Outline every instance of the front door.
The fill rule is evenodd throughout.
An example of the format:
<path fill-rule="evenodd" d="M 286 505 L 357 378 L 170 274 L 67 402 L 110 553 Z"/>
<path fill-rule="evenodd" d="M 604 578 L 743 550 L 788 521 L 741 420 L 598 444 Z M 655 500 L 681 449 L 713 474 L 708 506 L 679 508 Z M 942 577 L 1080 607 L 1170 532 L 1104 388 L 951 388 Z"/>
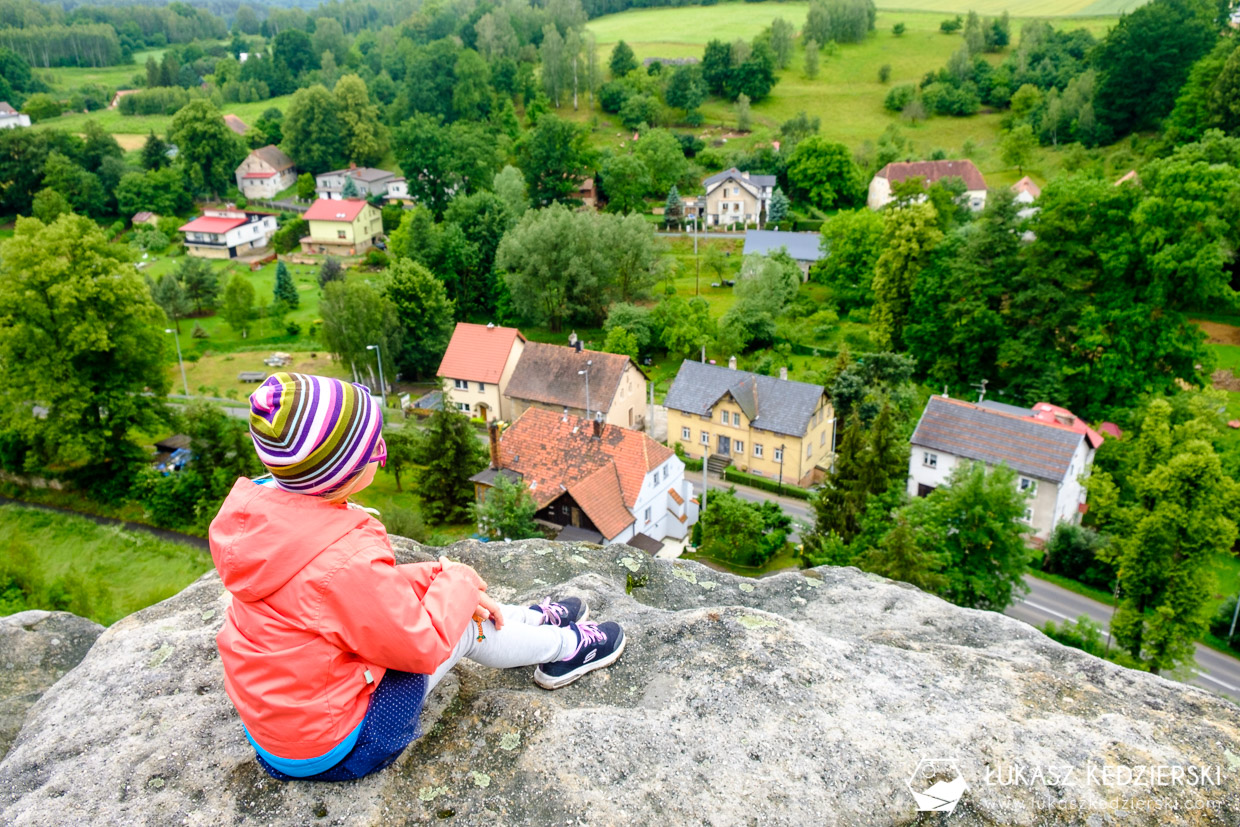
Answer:
<path fill-rule="evenodd" d="M 718 437 L 718 453 L 722 455 L 729 455 L 731 442 L 730 437 L 722 435 Z"/>

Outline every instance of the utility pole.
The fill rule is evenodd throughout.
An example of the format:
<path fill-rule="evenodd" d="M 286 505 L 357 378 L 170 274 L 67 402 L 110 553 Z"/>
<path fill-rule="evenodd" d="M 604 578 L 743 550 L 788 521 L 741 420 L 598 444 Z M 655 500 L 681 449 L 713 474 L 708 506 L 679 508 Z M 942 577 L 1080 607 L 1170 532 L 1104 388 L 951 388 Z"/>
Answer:
<path fill-rule="evenodd" d="M 588 421 L 590 417 L 589 373 L 589 369 L 592 365 L 592 360 L 588 360 L 587 363 L 586 369 L 578 371 L 578 375 L 585 375 L 586 403 L 585 417 Z"/>
<path fill-rule="evenodd" d="M 1237 619 L 1240 614 L 1240 596 L 1238 596 L 1237 601 L 1236 608 L 1233 613 L 1233 618 L 1230 626 L 1228 638 L 1229 645 L 1234 637 L 1237 623 Z"/>
<path fill-rule="evenodd" d="M 1108 631 L 1107 640 L 1105 648 L 1105 653 L 1109 653 L 1112 637 L 1112 632 L 1111 627 L 1117 607 L 1119 587 L 1119 581 L 1117 577 L 1115 586 L 1113 592 L 1113 602 L 1111 618 L 1108 622 Z M 1235 623 L 1233 618 L 1233 631 Z"/>
<path fill-rule="evenodd" d="M 708 484 L 707 469 L 709 456 L 710 454 L 708 444 L 703 448 L 703 463 L 702 468 L 703 478 L 703 482 L 701 500 L 699 515 L 699 520 L 706 507 Z"/>
<path fill-rule="evenodd" d="M 698 249 L 699 234 L 698 230 L 699 228 L 698 217 L 695 217 L 694 224 L 694 249 L 696 269 L 695 284 L 695 295 L 700 295 L 700 259 Z"/>
<path fill-rule="evenodd" d="M 779 493 L 782 495 L 782 477 L 784 462 L 784 457 L 786 449 L 785 443 L 780 445 L 780 464 L 778 488 Z"/>
<path fill-rule="evenodd" d="M 377 343 L 373 345 L 367 345 L 367 350 L 375 350 L 378 363 L 380 387 L 381 405 L 381 409 L 386 407 L 386 386 L 384 380 L 380 347 Z"/>
<path fill-rule="evenodd" d="M 976 404 L 981 404 L 984 400 L 986 389 L 988 383 L 988 379 L 983 379 L 978 383 L 974 384 L 973 387 L 979 389 L 979 396 Z"/>
<path fill-rule="evenodd" d="M 185 369 L 179 344 L 179 333 L 173 329 L 165 329 L 165 334 L 173 334 L 175 340 L 179 366 L 183 381 L 183 389 L 185 395 L 188 401 L 189 393 Z"/>

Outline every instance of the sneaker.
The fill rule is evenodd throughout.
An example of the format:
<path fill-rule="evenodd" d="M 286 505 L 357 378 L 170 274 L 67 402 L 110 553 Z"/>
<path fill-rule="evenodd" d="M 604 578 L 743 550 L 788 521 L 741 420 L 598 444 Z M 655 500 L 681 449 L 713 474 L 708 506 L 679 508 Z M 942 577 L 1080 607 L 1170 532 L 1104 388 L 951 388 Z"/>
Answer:
<path fill-rule="evenodd" d="M 588 617 L 590 611 L 584 600 L 574 597 L 566 597 L 553 602 L 549 598 L 541 603 L 530 607 L 532 611 L 540 612 L 543 616 L 543 625 L 550 625 L 560 627 L 567 626 L 572 623 L 584 622 Z"/>
<path fill-rule="evenodd" d="M 540 665 L 535 669 L 534 680 L 542 688 L 553 690 L 568 685 L 589 672 L 612 664 L 618 659 L 625 646 L 625 638 L 621 626 L 613 621 L 600 624 L 594 623 L 571 624 L 578 637 L 578 646 L 569 658 Z"/>

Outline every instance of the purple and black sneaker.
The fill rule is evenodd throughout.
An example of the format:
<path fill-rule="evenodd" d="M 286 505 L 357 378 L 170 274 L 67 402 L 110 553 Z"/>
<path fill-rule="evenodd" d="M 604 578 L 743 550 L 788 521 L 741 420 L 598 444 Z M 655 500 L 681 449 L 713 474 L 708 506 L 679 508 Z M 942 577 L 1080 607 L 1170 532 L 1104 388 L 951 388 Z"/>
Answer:
<path fill-rule="evenodd" d="M 540 665 L 535 669 L 534 680 L 542 688 L 553 690 L 568 685 L 589 672 L 612 664 L 618 659 L 625 646 L 625 637 L 621 626 L 613 621 L 600 624 L 586 622 L 569 626 L 577 633 L 578 643 L 576 649 L 569 658 Z"/>
<path fill-rule="evenodd" d="M 560 627 L 584 621 L 588 618 L 589 610 L 584 600 L 574 597 L 566 597 L 553 602 L 549 598 L 541 603 L 530 607 L 532 611 L 540 612 L 543 616 L 543 625 L 548 625 Z"/>

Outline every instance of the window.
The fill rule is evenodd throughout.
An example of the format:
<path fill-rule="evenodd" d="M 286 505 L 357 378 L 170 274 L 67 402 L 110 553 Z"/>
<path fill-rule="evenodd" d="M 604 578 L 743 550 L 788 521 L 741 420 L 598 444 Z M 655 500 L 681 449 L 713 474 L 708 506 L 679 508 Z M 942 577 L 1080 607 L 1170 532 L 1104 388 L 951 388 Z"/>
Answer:
<path fill-rule="evenodd" d="M 645 523 L 649 523 L 651 519 L 651 507 L 646 507 L 644 514 Z"/>
<path fill-rule="evenodd" d="M 775 448 L 774 451 L 774 460 L 777 462 L 781 462 L 783 459 L 783 448 Z"/>
<path fill-rule="evenodd" d="M 667 481 L 669 477 L 670 473 L 670 466 L 664 466 L 662 473 L 662 477 L 663 481 Z"/>
<path fill-rule="evenodd" d="M 468 390 L 468 380 L 454 379 L 454 388 L 460 390 Z"/>
<path fill-rule="evenodd" d="M 721 414 L 721 420 L 722 424 L 727 425 L 729 422 L 729 412 L 723 411 Z"/>
<path fill-rule="evenodd" d="M 755 444 L 753 447 L 753 457 L 763 457 L 763 444 Z"/>
<path fill-rule="evenodd" d="M 709 445 L 710 441 L 710 436 L 708 432 L 702 431 L 700 434 L 700 442 L 705 445 Z"/>
<path fill-rule="evenodd" d="M 458 410 L 465 413 L 470 413 L 470 403 L 459 402 L 457 405 Z"/>
<path fill-rule="evenodd" d="M 1018 485 L 1021 492 L 1031 495 L 1036 495 L 1037 484 L 1035 480 L 1020 476 Z"/>
<path fill-rule="evenodd" d="M 485 383 L 479 382 L 478 385 L 478 391 L 482 392 L 486 390 L 486 386 Z"/>
<path fill-rule="evenodd" d="M 733 425 L 739 427 L 741 424 L 741 416 L 739 412 L 734 412 L 732 416 L 732 421 Z"/>
<path fill-rule="evenodd" d="M 337 234 L 338 239 L 345 239 L 346 237 L 346 232 L 343 230 L 339 230 L 338 229 Z"/>
<path fill-rule="evenodd" d="M 938 458 L 936 454 L 929 452 L 923 452 L 923 465 L 930 468 L 937 468 L 937 462 Z"/>
<path fill-rule="evenodd" d="M 812 443 L 808 443 L 806 446 L 806 458 L 810 458 L 812 454 Z"/>
<path fill-rule="evenodd" d="M 562 504 L 560 508 L 562 516 L 569 516 L 569 506 L 566 504 Z"/>
<path fill-rule="evenodd" d="M 825 445 L 825 441 L 826 435 L 825 430 L 821 432 L 820 433 L 820 446 Z"/>
<path fill-rule="evenodd" d="M 1033 511 L 1031 507 L 1025 509 L 1022 519 L 1025 523 L 1032 524 Z"/>
<path fill-rule="evenodd" d="M 735 453 L 740 454 L 744 454 L 744 442 L 739 440 L 733 442 L 733 449 Z"/>
<path fill-rule="evenodd" d="M 687 426 L 682 426 L 682 439 L 688 440 L 691 439 L 691 429 Z"/>

